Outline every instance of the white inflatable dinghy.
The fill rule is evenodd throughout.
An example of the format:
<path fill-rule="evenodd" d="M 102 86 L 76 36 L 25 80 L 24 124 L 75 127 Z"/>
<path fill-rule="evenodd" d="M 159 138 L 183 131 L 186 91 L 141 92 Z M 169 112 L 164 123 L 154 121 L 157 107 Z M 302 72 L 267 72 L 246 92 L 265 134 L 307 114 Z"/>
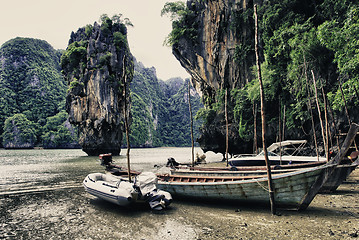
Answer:
<path fill-rule="evenodd" d="M 133 194 L 134 190 L 131 183 L 124 181 L 120 181 L 115 177 L 108 175 L 100 173 L 91 173 L 84 179 L 83 184 L 87 192 L 95 196 L 116 204 L 122 206 L 126 206 L 133 202 Z"/>
<path fill-rule="evenodd" d="M 109 174 L 97 173 L 91 173 L 84 179 L 83 184 L 86 191 L 92 195 L 121 206 L 126 206 L 137 201 L 146 201 L 153 210 L 162 210 L 170 205 L 172 198 L 171 194 L 165 191 L 157 189 L 157 178 L 155 174 L 150 172 L 144 172 L 135 177 L 135 183 L 131 183 L 122 178 L 115 177 Z"/>

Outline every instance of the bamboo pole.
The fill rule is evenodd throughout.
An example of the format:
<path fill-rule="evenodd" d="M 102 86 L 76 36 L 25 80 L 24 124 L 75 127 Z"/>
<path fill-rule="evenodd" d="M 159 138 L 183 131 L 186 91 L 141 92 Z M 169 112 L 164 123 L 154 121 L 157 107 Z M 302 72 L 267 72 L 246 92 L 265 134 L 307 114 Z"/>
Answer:
<path fill-rule="evenodd" d="M 285 133 L 286 119 L 286 105 L 284 105 L 283 112 L 283 122 L 282 135 L 281 133 L 282 137 L 282 139 L 283 141 L 285 137 Z"/>
<path fill-rule="evenodd" d="M 313 70 L 311 70 L 315 91 L 315 95 L 316 101 L 319 117 L 321 128 L 322 133 L 323 141 L 324 146 L 327 158 L 328 158 L 327 146 L 325 134 L 324 129 L 321 113 L 319 102 L 317 88 L 315 76 Z"/>
<path fill-rule="evenodd" d="M 256 118 L 257 114 L 257 105 L 253 100 L 253 113 L 254 123 L 254 127 L 253 142 L 254 142 L 253 151 L 256 155 L 258 154 L 258 150 L 257 137 L 257 122 Z"/>
<path fill-rule="evenodd" d="M 228 97 L 228 90 L 226 87 L 225 96 L 225 113 L 226 129 L 226 164 L 228 168 L 228 155 L 229 143 L 229 139 L 227 138 L 229 138 L 228 134 L 229 136 L 228 123 L 228 111 L 227 107 Z"/>
<path fill-rule="evenodd" d="M 329 132 L 328 117 L 327 100 L 325 92 L 323 87 L 321 87 L 322 93 L 323 94 L 324 108 L 325 125 L 326 135 L 326 148 L 327 156 L 326 154 L 327 161 L 328 163 L 329 159 Z"/>
<path fill-rule="evenodd" d="M 255 23 L 255 46 L 256 62 L 257 68 L 258 78 L 260 85 L 261 108 L 262 130 L 262 135 L 263 149 L 264 153 L 267 172 L 268 181 L 269 195 L 271 208 L 271 212 L 273 215 L 276 214 L 275 200 L 274 197 L 273 185 L 272 181 L 270 163 L 268 158 L 268 154 L 265 141 L 266 136 L 266 131 L 265 110 L 264 95 L 263 84 L 261 75 L 261 71 L 259 57 L 259 52 L 258 47 L 259 43 L 258 36 L 258 23 L 257 4 L 254 5 Z"/>
<path fill-rule="evenodd" d="M 193 125 L 192 108 L 191 104 L 190 89 L 190 83 L 188 80 L 188 100 L 189 104 L 190 120 L 191 136 L 191 146 L 192 146 L 191 150 L 192 166 L 193 168 L 194 166 L 194 144 L 193 129 Z"/>
<path fill-rule="evenodd" d="M 282 112 L 281 107 L 281 101 L 279 98 L 279 111 L 278 122 L 278 126 L 279 130 L 278 128 L 279 133 L 278 134 L 279 143 L 280 155 L 279 153 L 280 159 L 280 165 L 282 165 L 282 151 L 281 144 L 282 140 L 281 131 L 281 110 Z"/>
<path fill-rule="evenodd" d="M 319 162 L 319 157 L 317 140 L 315 128 L 314 118 L 311 103 L 311 99 L 310 101 L 311 96 L 311 92 L 309 87 L 309 83 L 307 71 L 306 60 L 304 53 L 304 50 L 303 53 L 304 62 L 305 72 L 306 86 L 307 94 L 307 102 L 308 100 L 307 107 L 309 112 L 310 110 L 312 128 L 314 144 L 315 144 L 315 147 L 317 159 Z"/>
<path fill-rule="evenodd" d="M 128 174 L 129 182 L 132 182 L 131 178 L 130 161 L 130 149 L 129 130 L 128 118 L 127 103 L 127 86 L 125 66 L 125 56 L 123 59 L 123 89 L 125 101 L 124 108 L 124 113 L 125 129 L 126 133 L 127 149 L 127 155 L 126 153 L 127 158 L 127 162 Z"/>
<path fill-rule="evenodd" d="M 344 94 L 342 87 L 342 84 L 340 80 L 339 81 L 339 87 L 341 92 L 343 103 L 344 101 L 345 110 L 349 125 L 351 125 L 352 122 L 351 121 L 347 105 Z M 358 149 L 357 145 L 355 140 L 354 139 L 354 143 L 356 150 Z"/>

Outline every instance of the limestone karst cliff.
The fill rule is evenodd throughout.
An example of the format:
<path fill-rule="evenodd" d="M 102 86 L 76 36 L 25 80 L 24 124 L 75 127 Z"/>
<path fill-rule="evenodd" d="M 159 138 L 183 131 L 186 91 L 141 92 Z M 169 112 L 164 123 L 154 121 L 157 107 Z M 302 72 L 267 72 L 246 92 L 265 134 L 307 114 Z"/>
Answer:
<path fill-rule="evenodd" d="M 69 114 L 70 123 L 76 125 L 79 130 L 79 142 L 83 150 L 89 155 L 97 155 L 103 153 L 112 153 L 114 156 L 119 154 L 124 130 L 123 121 L 125 101 L 129 104 L 129 95 L 125 99 L 124 92 L 124 88 L 128 88 L 133 75 L 133 58 L 130 52 L 127 41 L 127 30 L 125 25 L 120 22 L 116 22 L 106 18 L 101 25 L 95 22 L 93 26 L 89 25 L 79 29 L 76 33 L 72 33 L 67 50 L 62 57 L 61 62 L 64 76 L 68 83 L 69 88 L 66 101 L 66 110 Z"/>
<path fill-rule="evenodd" d="M 250 153 L 255 147 L 255 139 L 259 144 L 261 140 L 259 88 L 255 69 L 253 5 L 258 4 L 260 44 L 259 50 L 267 109 L 267 130 L 266 139 L 269 144 L 280 139 L 307 139 L 311 144 L 313 153 L 314 137 L 321 147 L 326 140 L 322 135 L 320 117 L 324 120 L 325 112 L 330 126 L 330 133 L 333 139 L 339 131 L 346 132 L 350 121 L 358 121 L 358 81 L 357 64 L 355 51 L 357 47 L 358 37 L 352 34 L 357 24 L 359 6 L 356 2 L 333 0 L 325 1 L 275 0 L 271 1 L 255 0 L 187 0 L 185 6 L 178 5 L 165 9 L 165 13 L 172 12 L 172 31 L 169 36 L 173 54 L 192 77 L 192 85 L 201 93 L 205 109 L 202 113 L 204 122 L 198 142 L 204 151 L 225 152 L 224 90 L 228 90 L 229 128 L 229 153 Z M 315 98 L 314 81 L 317 81 L 320 106 L 318 110 Z M 324 109 L 324 101 L 328 101 L 327 110 Z M 341 83 L 345 88 L 342 94 L 340 90 Z M 345 113 L 345 108 L 344 97 L 348 107 Z M 334 145 L 334 139 L 330 145 Z"/>
<path fill-rule="evenodd" d="M 246 44 L 250 45 L 254 35 L 253 27 L 251 27 L 252 20 L 247 17 L 246 21 L 239 15 L 247 11 L 247 15 L 252 13 L 253 1 L 243 0 L 233 0 L 203 1 L 189 0 L 187 4 L 188 9 L 193 12 L 195 17 L 187 20 L 197 24 L 191 26 L 198 32 L 195 40 L 190 41 L 185 37 L 180 39 L 179 44 L 173 45 L 173 53 L 180 62 L 183 67 L 191 74 L 193 83 L 198 91 L 210 94 L 211 91 L 226 87 L 226 88 L 243 87 L 248 81 L 252 79 L 250 67 L 254 64 L 254 51 L 249 50 L 245 54 L 241 48 L 245 48 Z M 238 56 L 245 60 L 238 64 Z M 240 24 L 241 21 L 241 27 L 233 27 L 236 23 Z"/>
<path fill-rule="evenodd" d="M 198 1 L 194 0 L 192 1 L 187 1 L 187 7 L 190 13 L 185 22 L 195 23 L 188 27 L 193 28 L 197 35 L 195 39 L 182 36 L 177 43 L 173 45 L 172 51 L 174 55 L 191 76 L 193 85 L 204 97 L 205 101 L 213 102 L 215 97 L 220 89 L 229 89 L 240 88 L 253 79 L 251 72 L 251 67 L 255 62 L 255 57 L 251 41 L 254 35 L 253 27 L 251 27 L 252 20 L 248 17 L 245 21 L 240 14 L 246 13 L 247 15 L 252 13 L 253 1 L 241 0 Z M 217 152 L 224 152 L 225 127 L 223 125 L 223 112 L 217 112 L 217 119 L 202 128 L 202 134 L 198 141 L 204 151 L 211 150 Z M 250 144 L 244 143 L 237 134 L 238 130 L 237 125 L 230 125 L 230 151 L 235 152 L 248 151 Z M 241 25 L 238 27 L 233 27 L 236 25 Z"/>

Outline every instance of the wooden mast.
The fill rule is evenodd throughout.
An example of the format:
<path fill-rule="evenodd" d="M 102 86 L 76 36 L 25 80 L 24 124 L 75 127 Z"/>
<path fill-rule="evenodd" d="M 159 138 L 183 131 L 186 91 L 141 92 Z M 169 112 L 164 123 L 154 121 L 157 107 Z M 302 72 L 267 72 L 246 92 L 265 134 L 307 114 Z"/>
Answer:
<path fill-rule="evenodd" d="M 316 135 L 314 120 L 312 108 L 311 103 L 311 99 L 310 101 L 311 96 L 311 92 L 309 86 L 309 84 L 307 70 L 306 60 L 305 55 L 303 50 L 303 55 L 304 61 L 306 85 L 307 95 L 307 102 L 308 100 L 307 107 L 309 112 L 310 110 L 311 120 L 312 130 L 313 134 L 313 138 L 315 146 L 316 154 L 318 162 L 319 160 L 319 156 L 317 140 Z"/>
<path fill-rule="evenodd" d="M 323 119 L 322 121 L 321 111 L 319 103 L 318 92 L 316 82 L 315 76 L 313 70 L 311 70 L 315 91 L 316 105 L 317 103 L 318 114 L 320 122 L 322 135 L 323 141 L 324 146 L 326 154 L 326 158 L 328 159 L 329 152 L 328 154 L 327 150 L 327 146 L 326 137 L 324 130 Z"/>
<path fill-rule="evenodd" d="M 125 66 L 125 57 L 124 55 L 123 62 L 123 90 L 124 88 L 123 92 L 125 100 L 124 107 L 124 118 L 126 135 L 127 147 L 127 155 L 126 153 L 127 159 L 127 165 L 129 182 L 132 182 L 131 178 L 130 161 L 130 149 L 129 130 L 128 120 L 127 101 L 127 86 Z"/>
<path fill-rule="evenodd" d="M 190 89 L 190 81 L 188 81 L 188 100 L 189 104 L 190 120 L 191 137 L 191 142 L 192 146 L 191 151 L 192 163 L 192 167 L 194 167 L 194 144 L 193 129 L 193 125 L 192 108 L 191 104 Z"/>
<path fill-rule="evenodd" d="M 229 135 L 228 124 L 228 111 L 227 107 L 228 97 L 228 90 L 226 87 L 225 96 L 225 113 L 226 129 L 226 164 L 228 167 L 228 156 L 229 142 L 229 138 L 228 133 Z"/>
<path fill-rule="evenodd" d="M 253 100 L 253 111 L 254 127 L 253 132 L 254 130 L 253 139 L 253 151 L 257 156 L 258 152 L 257 137 L 257 123 L 256 119 L 257 113 L 256 115 L 257 111 L 257 105 Z"/>
<path fill-rule="evenodd" d="M 257 4 L 254 5 L 255 21 L 255 46 L 256 62 L 257 68 L 258 78 L 260 85 L 261 108 L 262 128 L 262 135 L 263 149 L 267 171 L 268 182 L 269 194 L 271 209 L 271 213 L 274 215 L 276 212 L 274 196 L 273 186 L 271 174 L 271 170 L 269 161 L 268 156 L 265 140 L 266 131 L 265 112 L 264 95 L 263 84 L 261 75 L 261 71 L 259 59 L 259 52 L 258 47 L 259 43 L 258 36 L 258 21 L 257 8 Z"/>

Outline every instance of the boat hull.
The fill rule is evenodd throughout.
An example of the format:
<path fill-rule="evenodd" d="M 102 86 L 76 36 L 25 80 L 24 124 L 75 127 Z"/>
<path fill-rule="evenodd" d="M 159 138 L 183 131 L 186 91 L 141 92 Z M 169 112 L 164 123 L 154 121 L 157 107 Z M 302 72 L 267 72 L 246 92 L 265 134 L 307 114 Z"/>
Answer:
<path fill-rule="evenodd" d="M 267 177 L 262 177 L 253 179 L 218 182 L 191 182 L 191 177 L 188 177 L 187 182 L 168 181 L 158 180 L 158 187 L 171 193 L 173 197 L 206 199 L 209 200 L 227 200 L 243 202 L 259 202 L 269 204 L 268 183 Z M 283 174 L 275 175 L 272 178 L 274 188 L 275 202 L 276 206 L 290 207 L 300 208 L 308 192 L 313 190 L 311 188 L 318 178 L 323 174 L 324 170 L 331 166 L 325 165 L 309 169 L 305 169 Z"/>
<path fill-rule="evenodd" d="M 326 160 L 322 158 L 320 158 L 315 157 L 295 156 L 281 156 L 283 157 L 275 156 L 269 156 L 269 161 L 271 166 L 282 165 L 300 164 L 318 162 L 322 162 Z M 229 160 L 229 165 L 234 167 L 247 166 L 266 166 L 264 156 L 254 156 L 256 157 L 252 157 L 234 158 Z"/>
<path fill-rule="evenodd" d="M 320 192 L 332 192 L 336 191 L 339 186 L 348 178 L 352 171 L 356 170 L 355 169 L 359 164 L 359 162 L 355 162 L 351 164 L 348 164 L 338 165 L 328 179 L 324 184 L 320 190 Z"/>

